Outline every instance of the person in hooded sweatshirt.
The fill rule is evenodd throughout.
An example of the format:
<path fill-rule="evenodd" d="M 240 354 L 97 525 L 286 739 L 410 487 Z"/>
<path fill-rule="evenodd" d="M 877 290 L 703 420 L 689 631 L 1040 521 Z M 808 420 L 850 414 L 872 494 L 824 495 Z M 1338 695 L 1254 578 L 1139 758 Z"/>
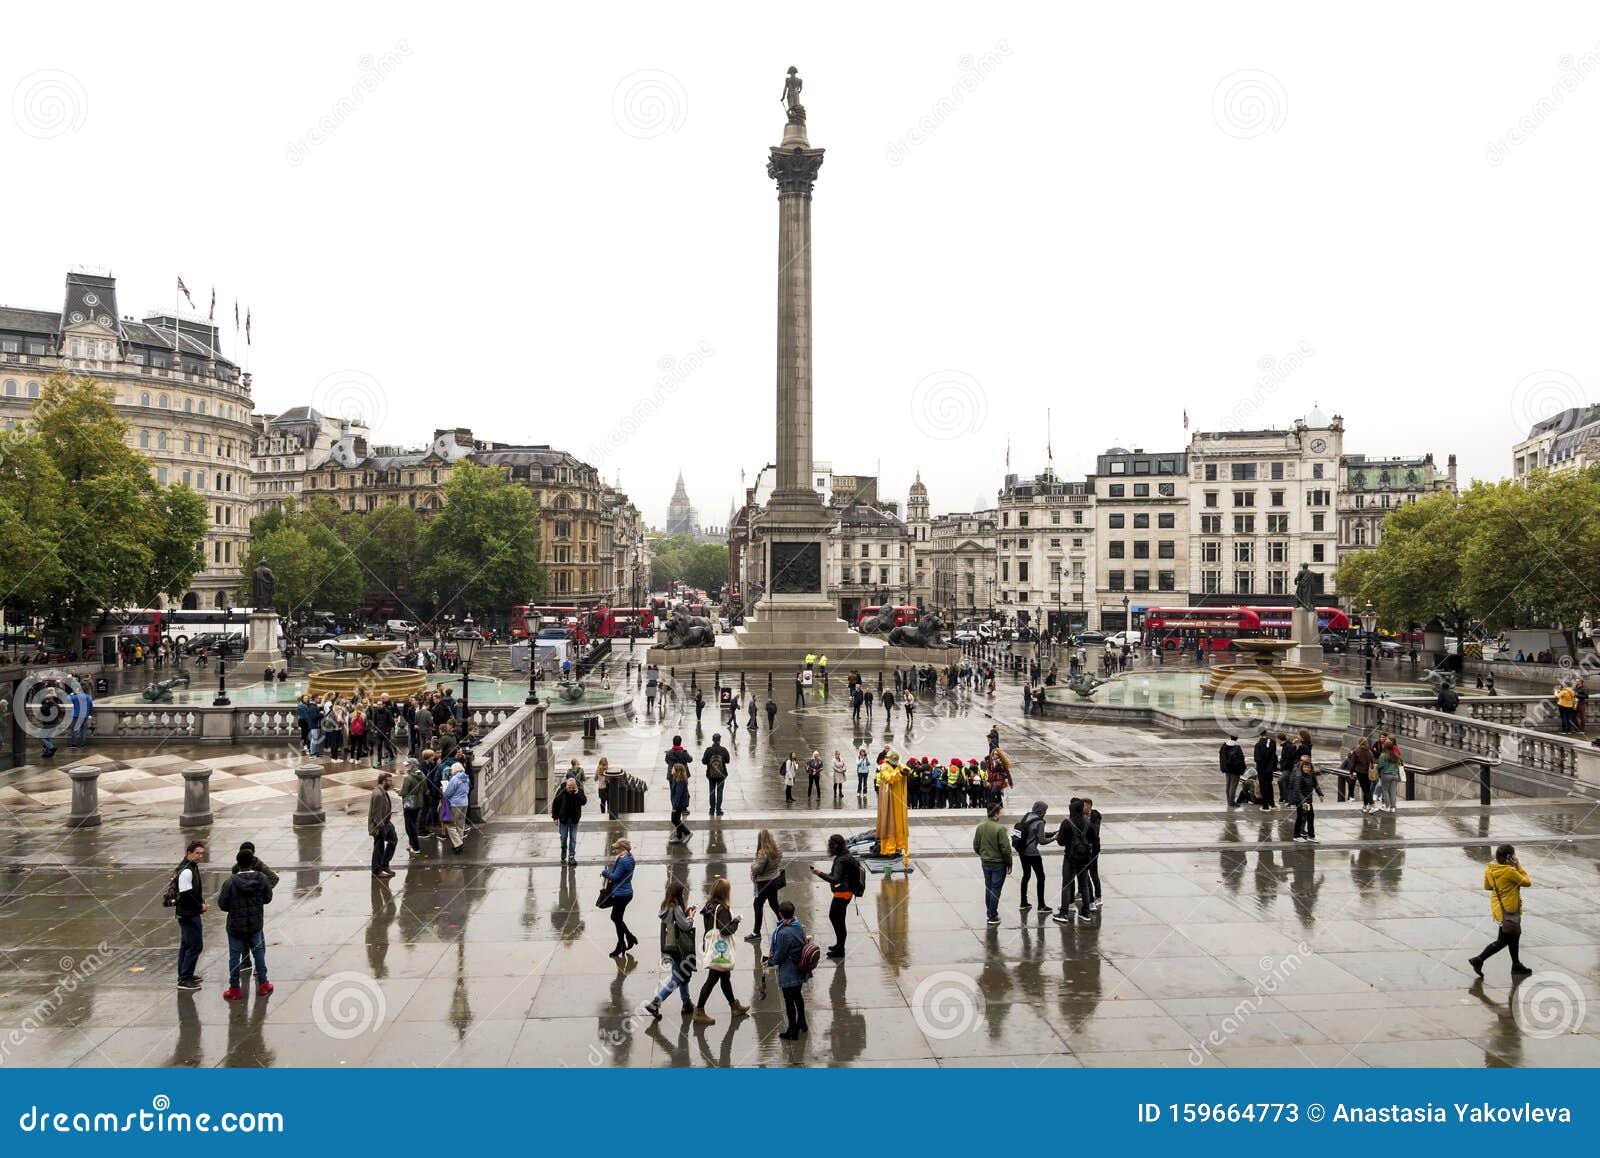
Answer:
<path fill-rule="evenodd" d="M 1044 825 L 1048 807 L 1046 801 L 1035 801 L 1030 810 L 1017 825 L 1017 851 L 1022 867 L 1020 910 L 1027 913 L 1032 907 L 1028 900 L 1028 886 L 1030 877 L 1036 879 L 1036 892 L 1040 914 L 1049 915 L 1053 909 L 1046 903 L 1044 866 L 1040 846 L 1044 838 Z"/>
<path fill-rule="evenodd" d="M 1062 846 L 1064 851 L 1061 904 L 1051 920 L 1061 924 L 1073 924 L 1073 907 L 1076 900 L 1079 920 L 1089 921 L 1093 894 L 1088 869 L 1093 857 L 1090 829 L 1081 798 L 1073 798 L 1069 804 L 1069 812 L 1051 841 Z"/>
<path fill-rule="evenodd" d="M 1219 748 L 1219 766 L 1225 777 L 1226 807 L 1231 808 L 1237 806 L 1239 787 L 1246 770 L 1246 760 L 1236 735 L 1230 735 Z"/>
<path fill-rule="evenodd" d="M 229 986 L 223 995 L 226 1000 L 242 1000 L 244 995 L 240 985 L 241 961 L 248 952 L 252 956 L 258 997 L 270 995 L 275 988 L 268 979 L 264 937 L 264 907 L 272 901 L 272 883 L 265 874 L 253 868 L 253 856 L 250 862 L 236 864 L 232 875 L 223 883 L 218 900 L 219 909 L 227 914 L 226 925 L 229 953 Z"/>
<path fill-rule="evenodd" d="M 1263 728 L 1253 748 L 1253 760 L 1256 771 L 1262 811 L 1271 811 L 1274 805 L 1273 786 L 1274 773 L 1277 767 L 1277 748 L 1271 734 Z"/>

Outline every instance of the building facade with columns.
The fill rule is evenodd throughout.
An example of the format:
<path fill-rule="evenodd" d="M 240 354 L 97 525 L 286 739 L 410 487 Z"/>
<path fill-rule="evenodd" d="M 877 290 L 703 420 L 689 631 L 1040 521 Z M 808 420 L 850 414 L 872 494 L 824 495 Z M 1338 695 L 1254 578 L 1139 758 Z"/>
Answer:
<path fill-rule="evenodd" d="M 1384 520 L 1391 511 L 1416 502 L 1420 496 L 1442 490 L 1454 492 L 1457 488 L 1457 463 L 1455 454 L 1449 455 L 1446 470 L 1438 469 L 1433 454 L 1428 455 L 1373 458 L 1358 454 L 1341 455 L 1336 506 L 1338 517 L 1338 557 L 1342 560 L 1346 555 L 1375 547 L 1380 543 Z"/>
<path fill-rule="evenodd" d="M 208 526 L 202 545 L 204 564 L 176 603 L 188 608 L 221 606 L 236 591 L 249 535 L 253 434 L 250 375 L 218 352 L 218 334 L 214 324 L 169 313 L 151 313 L 140 320 L 120 315 L 115 278 L 106 273 L 68 272 L 61 308 L 46 310 L 0 307 L 0 425 L 10 427 L 27 420 L 47 378 L 60 371 L 92 377 L 109 389 L 116 414 L 126 423 L 128 443 L 147 459 L 156 482 L 187 484 L 207 502 Z"/>
<path fill-rule="evenodd" d="M 1303 562 L 1322 578 L 1328 598 L 1334 595 L 1332 572 L 1337 562 L 1338 530 L 1336 502 L 1344 429 L 1340 416 L 1329 419 L 1316 410 L 1284 429 L 1196 432 L 1188 448 L 1190 604 L 1195 605 L 1289 605 L 1293 602 L 1294 578 Z"/>
<path fill-rule="evenodd" d="M 973 512 L 955 512 L 938 515 L 930 519 L 926 551 L 919 549 L 918 562 L 931 589 L 930 605 L 952 623 L 968 617 L 987 618 L 995 611 L 997 566 L 998 514 L 993 510 Z"/>
<path fill-rule="evenodd" d="M 1074 627 L 1088 626 L 1111 632 L 1139 626 L 1146 607 L 1187 605 L 1189 588 L 1189 495 L 1188 456 L 1184 451 L 1150 452 L 1113 447 L 1097 457 L 1093 479 L 1096 534 L 1093 610 L 1086 620 L 1074 620 Z"/>

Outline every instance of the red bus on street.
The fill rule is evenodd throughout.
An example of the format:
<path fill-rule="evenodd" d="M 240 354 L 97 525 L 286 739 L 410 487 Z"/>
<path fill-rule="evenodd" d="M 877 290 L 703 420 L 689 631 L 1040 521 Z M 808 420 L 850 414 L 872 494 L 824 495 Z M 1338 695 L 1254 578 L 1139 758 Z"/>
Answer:
<path fill-rule="evenodd" d="M 1233 639 L 1259 637 L 1262 633 L 1261 620 L 1255 609 L 1239 607 L 1195 607 L 1163 608 L 1151 607 L 1143 612 L 1143 628 L 1147 638 L 1159 641 L 1164 650 L 1188 650 L 1199 644 L 1209 651 L 1227 651 Z"/>
<path fill-rule="evenodd" d="M 918 608 L 914 605 L 894 605 L 894 626 L 901 626 L 917 623 L 920 613 Z M 880 605 L 870 605 L 860 609 L 855 626 L 859 632 L 865 619 L 878 617 L 881 609 Z"/>
<path fill-rule="evenodd" d="M 574 605 L 515 605 L 510 610 L 510 632 L 513 639 L 525 639 L 536 635 L 541 627 L 564 625 L 579 618 L 579 608 Z"/>
<path fill-rule="evenodd" d="M 655 617 L 652 608 L 602 608 L 590 613 L 587 617 L 589 634 L 596 638 L 628 638 L 631 629 L 636 627 L 640 636 L 652 635 L 655 631 Z"/>
<path fill-rule="evenodd" d="M 1259 618 L 1262 635 L 1288 639 L 1292 627 L 1293 607 L 1253 607 L 1244 609 L 1256 613 Z M 1317 609 L 1318 631 L 1336 633 L 1342 636 L 1349 631 L 1351 625 L 1347 614 L 1337 607 L 1321 607 Z"/>

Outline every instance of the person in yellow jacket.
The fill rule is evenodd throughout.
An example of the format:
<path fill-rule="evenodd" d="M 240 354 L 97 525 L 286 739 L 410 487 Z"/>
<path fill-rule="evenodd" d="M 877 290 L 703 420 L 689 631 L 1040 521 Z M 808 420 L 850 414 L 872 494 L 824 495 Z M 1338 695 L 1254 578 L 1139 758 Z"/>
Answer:
<path fill-rule="evenodd" d="M 1554 690 L 1554 698 L 1559 712 L 1561 732 L 1566 735 L 1576 731 L 1576 711 L 1578 703 L 1577 693 L 1571 685 L 1561 684 Z"/>
<path fill-rule="evenodd" d="M 1483 977 L 1483 963 L 1503 948 L 1509 949 L 1512 964 L 1511 973 L 1513 977 L 1527 976 L 1534 971 L 1522 964 L 1519 953 L 1523 908 L 1521 902 L 1521 889 L 1533 885 L 1530 877 L 1520 864 L 1512 845 L 1502 844 L 1495 850 L 1495 861 L 1485 868 L 1484 889 L 1491 892 L 1491 914 L 1498 924 L 1498 938 L 1479 954 L 1469 959 L 1469 963 L 1479 978 Z"/>

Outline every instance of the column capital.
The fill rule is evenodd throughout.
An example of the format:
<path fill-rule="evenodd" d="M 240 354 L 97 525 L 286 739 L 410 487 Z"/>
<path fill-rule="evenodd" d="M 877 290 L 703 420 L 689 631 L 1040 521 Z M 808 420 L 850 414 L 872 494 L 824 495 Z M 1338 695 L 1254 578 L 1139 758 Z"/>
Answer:
<path fill-rule="evenodd" d="M 772 147 L 767 170 L 769 177 L 775 179 L 781 194 L 798 193 L 810 197 L 822 163 L 824 150 L 795 147 L 787 150 L 779 147 Z"/>

